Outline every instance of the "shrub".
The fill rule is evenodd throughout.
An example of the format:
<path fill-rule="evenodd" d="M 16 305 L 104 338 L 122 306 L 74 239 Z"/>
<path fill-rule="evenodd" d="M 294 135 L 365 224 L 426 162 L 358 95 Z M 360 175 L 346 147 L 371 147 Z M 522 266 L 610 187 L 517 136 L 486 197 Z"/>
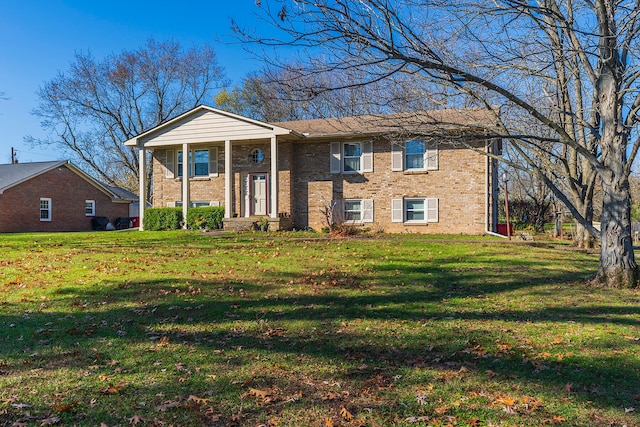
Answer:
<path fill-rule="evenodd" d="M 187 227 L 190 229 L 197 229 L 201 228 L 216 229 L 220 228 L 224 217 L 224 207 L 221 206 L 217 207 L 198 207 L 190 208 L 187 213 Z"/>
<path fill-rule="evenodd" d="M 181 228 L 182 214 L 182 210 L 180 207 L 172 208 L 166 207 L 164 208 L 149 208 L 144 211 L 143 225 L 144 229 L 149 231 L 172 230 L 176 230 Z"/>

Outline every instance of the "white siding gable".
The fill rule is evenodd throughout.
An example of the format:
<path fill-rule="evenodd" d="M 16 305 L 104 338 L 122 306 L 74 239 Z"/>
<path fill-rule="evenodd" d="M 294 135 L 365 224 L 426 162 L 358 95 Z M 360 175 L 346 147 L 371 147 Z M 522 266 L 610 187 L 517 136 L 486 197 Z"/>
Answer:
<path fill-rule="evenodd" d="M 152 133 L 141 139 L 146 147 L 174 145 L 185 143 L 193 144 L 215 142 L 227 140 L 241 140 L 265 138 L 273 137 L 273 132 L 271 128 L 237 118 L 225 116 L 211 111 L 201 111 L 172 124 L 158 133 Z"/>

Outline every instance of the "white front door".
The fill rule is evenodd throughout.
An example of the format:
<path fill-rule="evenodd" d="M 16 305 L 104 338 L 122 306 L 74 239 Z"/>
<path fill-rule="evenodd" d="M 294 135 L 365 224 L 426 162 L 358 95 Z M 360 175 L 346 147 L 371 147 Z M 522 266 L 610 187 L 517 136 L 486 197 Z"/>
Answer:
<path fill-rule="evenodd" d="M 267 174 L 252 174 L 250 177 L 251 204 L 252 215 L 267 215 Z"/>

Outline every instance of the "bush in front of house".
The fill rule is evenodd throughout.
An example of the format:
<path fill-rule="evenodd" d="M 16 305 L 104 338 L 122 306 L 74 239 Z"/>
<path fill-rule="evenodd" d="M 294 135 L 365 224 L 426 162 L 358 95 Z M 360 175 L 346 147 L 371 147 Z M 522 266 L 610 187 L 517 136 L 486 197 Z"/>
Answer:
<path fill-rule="evenodd" d="M 182 214 L 182 208 L 178 207 L 173 208 L 169 207 L 165 207 L 163 208 L 150 208 L 145 210 L 144 213 L 143 224 L 144 230 L 152 231 L 171 230 L 176 230 L 181 228 Z"/>
<path fill-rule="evenodd" d="M 190 229 L 217 229 L 221 227 L 224 216 L 224 206 L 217 206 L 215 207 L 198 207 L 190 208 L 187 213 L 187 227 Z"/>

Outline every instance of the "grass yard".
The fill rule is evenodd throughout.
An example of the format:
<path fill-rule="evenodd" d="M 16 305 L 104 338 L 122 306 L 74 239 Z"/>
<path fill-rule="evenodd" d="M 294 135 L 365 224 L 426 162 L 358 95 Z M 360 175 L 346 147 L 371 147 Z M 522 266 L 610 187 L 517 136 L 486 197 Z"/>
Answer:
<path fill-rule="evenodd" d="M 217 236 L 192 232 L 135 232 L 2 235 L 0 243 L 0 426 L 54 425 L 107 426 L 495 426 L 640 426 L 640 292 L 591 288 L 584 282 L 597 267 L 597 256 L 561 247 L 531 247 L 488 238 L 431 238 L 415 236 L 383 236 L 379 238 L 328 240 L 306 233 L 254 233 Z"/>

